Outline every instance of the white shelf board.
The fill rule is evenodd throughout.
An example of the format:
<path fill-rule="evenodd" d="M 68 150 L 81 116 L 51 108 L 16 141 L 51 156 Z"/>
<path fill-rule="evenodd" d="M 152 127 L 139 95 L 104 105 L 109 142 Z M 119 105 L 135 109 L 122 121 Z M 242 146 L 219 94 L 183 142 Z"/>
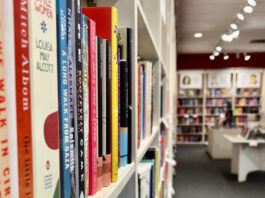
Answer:
<path fill-rule="evenodd" d="M 157 126 L 158 127 L 153 127 L 151 136 L 148 138 L 142 141 L 140 147 L 137 151 L 137 163 L 139 163 L 142 159 L 148 149 L 152 144 L 153 143 L 156 136 L 158 135 L 159 131 L 159 127 Z"/>
<path fill-rule="evenodd" d="M 189 141 L 191 142 L 177 142 L 177 145 L 205 145 L 205 143 L 203 142 L 193 142 Z"/>
<path fill-rule="evenodd" d="M 131 163 L 124 167 L 119 168 L 118 175 L 118 181 L 113 183 L 111 183 L 111 185 L 107 187 L 103 187 L 102 190 L 101 190 L 94 195 L 92 196 L 87 196 L 90 198 L 107 198 L 118 197 L 118 196 L 121 192 L 135 171 L 135 164 L 133 163 Z"/>

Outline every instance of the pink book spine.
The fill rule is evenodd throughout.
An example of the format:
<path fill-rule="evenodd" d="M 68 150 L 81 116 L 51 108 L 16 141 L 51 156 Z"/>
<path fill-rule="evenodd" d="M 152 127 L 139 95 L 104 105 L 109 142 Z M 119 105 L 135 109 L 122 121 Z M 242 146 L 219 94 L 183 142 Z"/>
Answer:
<path fill-rule="evenodd" d="M 96 102 L 97 100 L 96 87 L 97 75 L 96 54 L 96 48 L 97 50 L 96 43 L 96 24 L 93 20 L 89 20 L 88 23 L 88 33 L 89 39 L 88 44 L 89 50 L 88 54 L 89 58 L 89 109 L 89 145 L 88 149 L 89 173 L 89 195 L 94 195 L 97 191 L 97 137 L 97 120 L 96 116 L 97 108 Z"/>

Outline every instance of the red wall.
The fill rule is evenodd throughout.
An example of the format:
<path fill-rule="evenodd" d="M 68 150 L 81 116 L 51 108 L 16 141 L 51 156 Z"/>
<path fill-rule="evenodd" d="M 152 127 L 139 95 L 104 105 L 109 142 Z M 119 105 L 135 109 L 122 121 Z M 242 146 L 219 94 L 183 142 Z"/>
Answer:
<path fill-rule="evenodd" d="M 221 68 L 238 67 L 247 67 L 264 68 L 265 66 L 265 53 L 248 53 L 248 55 L 251 55 L 251 59 L 248 61 L 244 61 L 244 56 L 241 52 L 239 58 L 236 58 L 236 54 L 227 54 L 229 55 L 229 59 L 228 60 L 224 60 L 223 58 L 223 54 L 217 57 L 213 61 L 209 59 L 210 54 L 178 54 L 177 63 L 177 68 L 178 70 L 189 69 L 217 69 Z"/>

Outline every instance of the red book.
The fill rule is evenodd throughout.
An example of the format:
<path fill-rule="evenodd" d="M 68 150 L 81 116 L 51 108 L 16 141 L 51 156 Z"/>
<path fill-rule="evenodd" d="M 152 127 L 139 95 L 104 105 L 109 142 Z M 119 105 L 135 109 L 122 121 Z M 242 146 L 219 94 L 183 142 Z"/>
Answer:
<path fill-rule="evenodd" d="M 18 164 L 19 191 L 19 197 L 33 197 L 33 172 L 32 165 L 33 167 L 32 156 L 32 140 L 31 117 L 31 98 L 30 73 L 29 40 L 29 28 L 28 5 L 28 1 L 14 1 L 14 23 L 15 45 L 15 67 L 16 75 L 16 99 L 17 121 L 17 136 Z"/>
<path fill-rule="evenodd" d="M 88 19 L 88 54 L 89 66 L 88 70 L 89 88 L 89 144 L 88 148 L 89 168 L 89 195 L 94 195 L 97 191 L 97 160 L 98 156 L 97 151 L 97 100 L 97 74 L 96 51 L 97 47 L 96 36 L 96 23 L 92 20 Z"/>
<path fill-rule="evenodd" d="M 138 84 L 137 88 L 138 92 L 137 91 L 138 95 L 138 106 L 137 104 L 138 110 L 138 148 L 140 148 L 141 134 L 141 123 L 140 125 L 141 121 L 141 71 L 140 67 L 142 66 L 138 65 L 137 69 L 138 75 Z"/>

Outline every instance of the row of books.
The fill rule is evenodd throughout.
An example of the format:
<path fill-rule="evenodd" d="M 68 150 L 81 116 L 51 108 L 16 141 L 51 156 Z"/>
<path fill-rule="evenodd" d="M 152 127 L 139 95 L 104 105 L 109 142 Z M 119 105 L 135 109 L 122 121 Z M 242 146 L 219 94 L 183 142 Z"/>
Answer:
<path fill-rule="evenodd" d="M 230 89 L 223 88 L 221 89 L 208 89 L 206 93 L 206 96 L 209 97 L 227 97 L 232 94 L 232 90 Z"/>
<path fill-rule="evenodd" d="M 177 129 L 177 133 L 193 133 L 198 132 L 198 133 L 202 132 L 202 126 L 187 126 L 189 127 L 178 126 Z"/>
<path fill-rule="evenodd" d="M 177 105 L 180 106 L 193 106 L 202 105 L 202 99 L 178 99 Z"/>
<path fill-rule="evenodd" d="M 191 117 L 187 118 L 183 117 L 180 117 L 179 120 L 179 125 L 188 125 L 197 124 L 201 124 L 202 122 L 202 117 L 195 117 L 197 118 Z"/>
<path fill-rule="evenodd" d="M 241 99 L 236 99 L 236 106 L 255 106 L 259 105 L 259 98 L 239 98 Z"/>
<path fill-rule="evenodd" d="M 244 108 L 240 107 L 238 107 L 234 108 L 234 112 L 233 110 L 234 115 L 249 114 L 258 114 L 259 112 L 259 108 L 257 107 L 242 107 Z"/>
<path fill-rule="evenodd" d="M 199 89 L 180 89 L 179 92 L 179 97 L 202 97 L 202 91 Z"/>
<path fill-rule="evenodd" d="M 197 115 L 202 114 L 202 109 L 200 108 L 180 108 L 182 107 L 178 108 L 178 115 L 182 115 L 186 114 L 190 115 L 197 114 Z"/>
<path fill-rule="evenodd" d="M 235 120 L 235 124 L 237 125 L 241 125 L 246 124 L 247 121 L 247 117 L 236 117 Z"/>
<path fill-rule="evenodd" d="M 244 97 L 259 96 L 259 89 L 255 89 L 241 88 L 242 89 L 238 88 L 236 91 L 236 96 L 241 97 L 243 96 Z"/>
<path fill-rule="evenodd" d="M 148 61 L 140 61 L 137 68 L 138 74 L 138 105 L 137 109 L 138 111 L 138 148 L 140 148 L 142 141 L 151 136 L 152 130 L 152 90 L 153 84 L 152 71 L 153 73 L 152 63 Z"/>
<path fill-rule="evenodd" d="M 231 107 L 231 101 L 233 100 L 229 99 L 207 99 L 206 102 L 206 106 L 218 106 L 225 107 L 230 105 Z"/>
<path fill-rule="evenodd" d="M 140 198 L 144 198 L 148 197 L 153 198 L 158 197 L 160 193 L 159 185 L 160 177 L 162 176 L 160 171 L 162 166 L 160 162 L 162 155 L 161 157 L 160 149 L 155 147 L 150 147 L 141 161 L 137 167 L 138 177 L 138 197 Z"/>
<path fill-rule="evenodd" d="M 4 197 L 9 197 L 11 192 L 12 197 L 84 197 L 94 194 L 103 187 L 118 180 L 118 167 L 127 165 L 131 160 L 131 109 L 132 99 L 131 95 L 132 87 L 131 81 L 132 51 L 131 29 L 125 28 L 119 30 L 117 9 L 110 7 L 99 7 L 81 8 L 80 0 L 54 1 L 42 1 L 24 0 L 20 2 L 12 1 L 5 1 L 0 3 L 1 9 L 5 10 L 5 15 L 0 16 L 0 33 L 1 93 L 1 104 L 1 122 L 0 145 L 5 154 L 0 156 L 0 194 L 4 192 Z M 148 132 L 150 127 L 147 123 L 150 119 L 150 107 L 145 107 L 146 122 L 142 122 Z M 150 78 L 146 84 L 150 85 Z"/>
<path fill-rule="evenodd" d="M 177 136 L 177 142 L 185 142 L 183 143 L 188 142 L 201 142 L 202 140 L 202 136 L 200 135 L 187 135 L 183 136 Z"/>

